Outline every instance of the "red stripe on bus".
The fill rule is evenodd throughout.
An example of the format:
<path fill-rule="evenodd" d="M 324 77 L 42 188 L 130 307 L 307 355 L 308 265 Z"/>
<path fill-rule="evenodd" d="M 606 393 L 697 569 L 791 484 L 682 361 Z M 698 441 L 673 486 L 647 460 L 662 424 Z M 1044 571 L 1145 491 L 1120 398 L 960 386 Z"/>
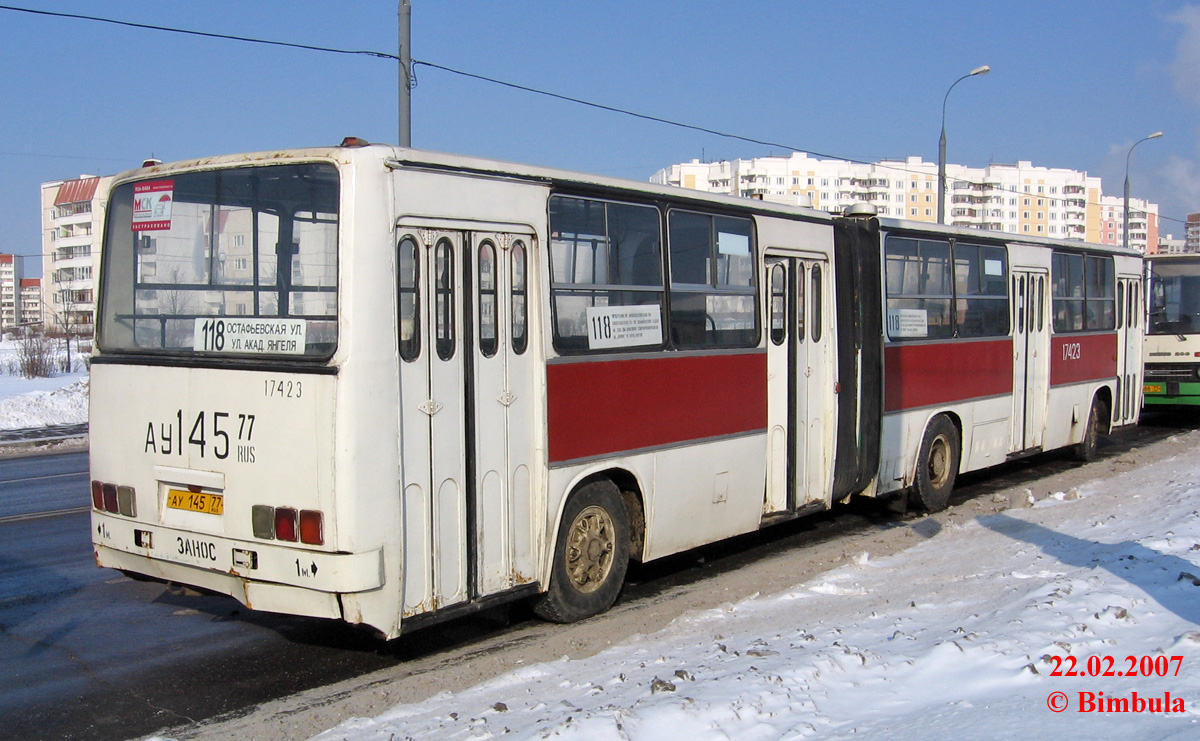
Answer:
<path fill-rule="evenodd" d="M 1050 385 L 1055 386 L 1087 381 L 1110 379 L 1117 377 L 1117 337 L 1115 333 L 1074 335 L 1054 335 L 1051 340 Z"/>
<path fill-rule="evenodd" d="M 1013 363 L 1012 340 L 1006 337 L 1000 339 L 922 344 L 890 344 L 885 347 L 885 413 L 965 401 L 972 399 L 1013 393 Z"/>
<path fill-rule="evenodd" d="M 553 364 L 547 367 L 549 460 L 553 463 L 762 430 L 766 429 L 767 389 L 765 353 L 747 353 L 731 355 L 665 356 L 607 361 L 590 361 Z"/>

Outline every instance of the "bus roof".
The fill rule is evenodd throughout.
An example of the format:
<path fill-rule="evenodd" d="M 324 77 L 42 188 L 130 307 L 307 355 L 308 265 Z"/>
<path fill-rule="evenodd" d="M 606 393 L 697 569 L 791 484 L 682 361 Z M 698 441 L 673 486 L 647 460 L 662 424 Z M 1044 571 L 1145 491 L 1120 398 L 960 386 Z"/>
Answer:
<path fill-rule="evenodd" d="M 925 222 L 883 217 L 879 217 L 881 228 L 885 230 L 902 231 L 917 231 L 979 241 L 1025 244 L 1055 248 L 1072 248 L 1142 258 L 1142 253 L 1134 249 L 1075 240 L 1033 236 L 997 231 L 975 229 Z"/>
<path fill-rule="evenodd" d="M 789 218 L 831 223 L 837 215 L 811 208 L 672 186 L 478 157 L 380 144 L 359 144 L 352 146 L 314 147 L 206 157 L 152 165 L 123 172 L 114 177 L 113 185 L 132 179 L 143 179 L 175 172 L 301 161 L 331 161 L 341 164 L 361 163 L 372 160 L 394 169 L 407 168 L 439 170 L 541 183 L 570 189 L 657 195 L 668 200 L 722 205 L 732 210 L 747 210 Z M 1053 247 L 1071 247 L 1141 257 L 1141 253 L 1134 249 L 1069 240 L 975 229 L 886 217 L 877 217 L 883 229 L 932 233 L 990 242 L 1019 243 Z"/>
<path fill-rule="evenodd" d="M 810 208 L 633 180 L 577 172 L 554 168 L 508 162 L 486 158 L 377 144 L 350 146 L 320 147 L 269 151 L 207 157 L 151 165 L 123 172 L 114 177 L 113 185 L 134 179 L 145 179 L 182 171 L 215 169 L 259 164 L 266 165 L 306 161 L 332 161 L 339 164 L 363 163 L 372 159 L 394 169 L 409 168 L 447 171 L 530 182 L 538 182 L 560 187 L 601 192 L 621 192 L 656 195 L 668 200 L 720 204 L 734 210 L 746 210 L 808 220 L 831 222 L 836 215 Z"/>

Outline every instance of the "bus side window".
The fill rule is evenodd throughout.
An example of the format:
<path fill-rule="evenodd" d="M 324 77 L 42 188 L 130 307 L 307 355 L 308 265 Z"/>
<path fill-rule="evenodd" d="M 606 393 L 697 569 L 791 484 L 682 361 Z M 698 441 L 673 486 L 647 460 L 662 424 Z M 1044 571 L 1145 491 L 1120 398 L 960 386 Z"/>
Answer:
<path fill-rule="evenodd" d="M 1134 317 L 1133 326 L 1139 326 L 1139 319 L 1142 312 L 1141 310 L 1140 293 L 1140 284 L 1134 282 L 1133 287 L 1133 296 L 1131 309 L 1130 309 Z"/>
<path fill-rule="evenodd" d="M 550 302 L 553 327 L 553 347 L 560 352 L 612 351 L 614 346 L 602 343 L 593 349 L 589 317 L 621 307 L 640 307 L 633 312 L 648 319 L 658 316 L 657 327 L 618 346 L 623 351 L 651 351 L 663 348 L 663 316 L 664 296 L 661 221 L 657 207 L 643 204 L 621 203 L 596 199 L 555 195 L 549 199 L 549 222 Z"/>
<path fill-rule="evenodd" d="M 804 263 L 798 262 L 796 266 L 796 271 L 794 278 L 797 288 L 797 294 L 795 298 L 797 310 L 797 318 L 796 337 L 797 341 L 804 341 L 806 334 L 806 328 L 807 308 L 805 299 L 806 295 L 806 272 Z"/>
<path fill-rule="evenodd" d="M 773 344 L 777 346 L 782 345 L 787 336 L 787 318 L 786 305 L 787 293 L 785 268 L 782 263 L 777 263 L 772 267 L 770 279 L 770 304 L 771 310 L 770 337 Z"/>
<path fill-rule="evenodd" d="M 1017 308 L 1017 330 L 1019 334 L 1025 333 L 1026 296 L 1025 297 L 1026 284 L 1026 280 L 1024 276 L 1020 276 L 1017 281 L 1017 294 L 1014 298 Z"/>
<path fill-rule="evenodd" d="M 811 269 L 811 279 L 812 283 L 811 298 L 812 303 L 811 314 L 811 330 L 813 343 L 820 342 L 822 335 L 822 273 L 820 265 L 814 264 Z"/>
<path fill-rule="evenodd" d="M 399 354 L 403 361 L 411 363 L 420 356 L 420 319 L 419 250 L 416 241 L 410 236 L 406 236 L 399 242 L 397 263 Z"/>
<path fill-rule="evenodd" d="M 887 324 L 889 338 L 894 341 L 902 340 L 948 339 L 954 335 L 951 313 L 954 281 L 952 276 L 950 242 L 938 239 L 920 239 L 888 235 L 884 244 Z"/>
<path fill-rule="evenodd" d="M 478 261 L 479 339 L 479 348 L 484 357 L 492 357 L 496 354 L 499 342 L 498 337 L 497 298 L 496 280 L 497 276 L 495 247 L 490 240 L 484 240 L 479 246 Z"/>
<path fill-rule="evenodd" d="M 668 215 L 668 245 L 670 285 L 670 322 L 673 344 L 679 348 L 754 347 L 759 340 L 757 288 L 753 222 L 749 219 L 672 209 Z"/>
<path fill-rule="evenodd" d="M 1125 287 L 1124 282 L 1118 282 L 1117 288 L 1116 311 L 1116 327 L 1119 329 L 1125 327 Z"/>
<path fill-rule="evenodd" d="M 455 350 L 453 278 L 454 273 L 453 247 L 449 239 L 441 239 L 435 247 L 436 347 L 438 357 L 443 360 L 448 360 L 453 357 Z"/>
<path fill-rule="evenodd" d="M 525 351 L 528 343 L 527 320 L 527 292 L 526 283 L 527 277 L 526 254 L 523 242 L 516 240 L 511 251 L 511 335 L 513 352 L 519 355 Z"/>
<path fill-rule="evenodd" d="M 1045 327 L 1044 318 L 1045 279 L 1042 275 L 1037 278 L 1038 293 L 1037 291 L 1037 325 L 1038 331 L 1043 331 Z"/>

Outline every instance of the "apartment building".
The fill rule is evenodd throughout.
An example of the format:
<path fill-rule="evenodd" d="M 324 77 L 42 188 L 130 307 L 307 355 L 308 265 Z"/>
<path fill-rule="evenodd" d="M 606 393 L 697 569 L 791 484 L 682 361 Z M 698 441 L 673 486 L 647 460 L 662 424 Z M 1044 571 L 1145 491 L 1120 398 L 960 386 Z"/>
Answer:
<path fill-rule="evenodd" d="M 697 160 L 664 168 L 651 176 L 651 182 L 807 206 L 836 214 L 853 203 L 866 202 L 876 206 L 879 215 L 928 222 L 936 222 L 938 193 L 937 164 L 917 157 L 869 163 L 816 159 L 801 151 L 790 155 L 705 163 Z M 1101 179 L 1080 171 L 1035 166 L 1027 160 L 1012 165 L 994 164 L 978 169 L 947 163 L 946 223 L 957 226 L 1020 234 L 1103 242 L 1104 238 L 1104 202 Z M 1157 245 L 1157 206 L 1139 199 L 1130 202 L 1140 215 L 1131 221 L 1130 244 L 1145 251 L 1148 245 Z M 1121 244 L 1120 233 L 1113 243 Z"/>
<path fill-rule="evenodd" d="M 21 323 L 20 284 L 23 277 L 23 256 L 8 254 L 0 254 L 0 333 L 11 331 Z"/>
<path fill-rule="evenodd" d="M 19 290 L 20 316 L 20 322 L 26 326 L 41 327 L 43 322 L 41 278 L 23 278 L 20 282 Z"/>
<path fill-rule="evenodd" d="M 42 258 L 43 262 L 42 303 L 45 327 L 89 336 L 94 330 L 96 274 L 99 264 L 100 239 L 110 177 L 82 175 L 77 179 L 44 183 L 41 187 L 43 238 Z"/>
<path fill-rule="evenodd" d="M 1129 246 L 1148 254 L 1158 253 L 1159 237 L 1159 223 L 1158 206 L 1141 199 L 1131 197 L 1129 203 Z M 1101 225 L 1099 237 L 1091 240 L 1102 244 L 1122 245 L 1124 240 L 1125 209 L 1123 196 L 1101 196 L 1100 201 Z"/>
<path fill-rule="evenodd" d="M 1185 253 L 1185 240 L 1176 238 L 1171 233 L 1164 236 L 1160 235 L 1158 245 L 1157 254 L 1181 254 Z"/>
<path fill-rule="evenodd" d="M 1195 253 L 1200 253 L 1200 213 L 1187 214 L 1185 225 L 1185 251 Z"/>

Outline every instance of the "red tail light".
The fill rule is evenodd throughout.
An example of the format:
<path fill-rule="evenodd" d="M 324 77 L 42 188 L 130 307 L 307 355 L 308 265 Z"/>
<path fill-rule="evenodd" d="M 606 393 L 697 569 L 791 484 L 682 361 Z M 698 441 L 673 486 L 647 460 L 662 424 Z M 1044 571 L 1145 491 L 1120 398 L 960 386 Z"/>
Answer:
<path fill-rule="evenodd" d="M 321 512 L 309 510 L 302 510 L 299 515 L 300 535 L 301 542 L 313 545 L 323 545 L 323 516 Z"/>
<path fill-rule="evenodd" d="M 103 510 L 104 506 L 102 488 L 102 483 L 94 480 L 91 483 L 91 494 L 93 507 L 98 510 Z"/>
<path fill-rule="evenodd" d="M 113 513 L 119 513 L 119 508 L 117 494 L 117 487 L 112 484 L 102 484 L 102 488 L 103 510 Z"/>
<path fill-rule="evenodd" d="M 311 545 L 324 545 L 323 512 L 314 510 L 298 510 L 288 507 L 277 508 L 267 505 L 253 505 L 252 510 L 252 525 L 254 537 L 262 539 L 298 542 Z"/>
<path fill-rule="evenodd" d="M 298 540 L 297 525 L 297 510 L 290 508 L 277 508 L 275 511 L 275 537 L 279 540 L 290 541 L 294 542 Z"/>

